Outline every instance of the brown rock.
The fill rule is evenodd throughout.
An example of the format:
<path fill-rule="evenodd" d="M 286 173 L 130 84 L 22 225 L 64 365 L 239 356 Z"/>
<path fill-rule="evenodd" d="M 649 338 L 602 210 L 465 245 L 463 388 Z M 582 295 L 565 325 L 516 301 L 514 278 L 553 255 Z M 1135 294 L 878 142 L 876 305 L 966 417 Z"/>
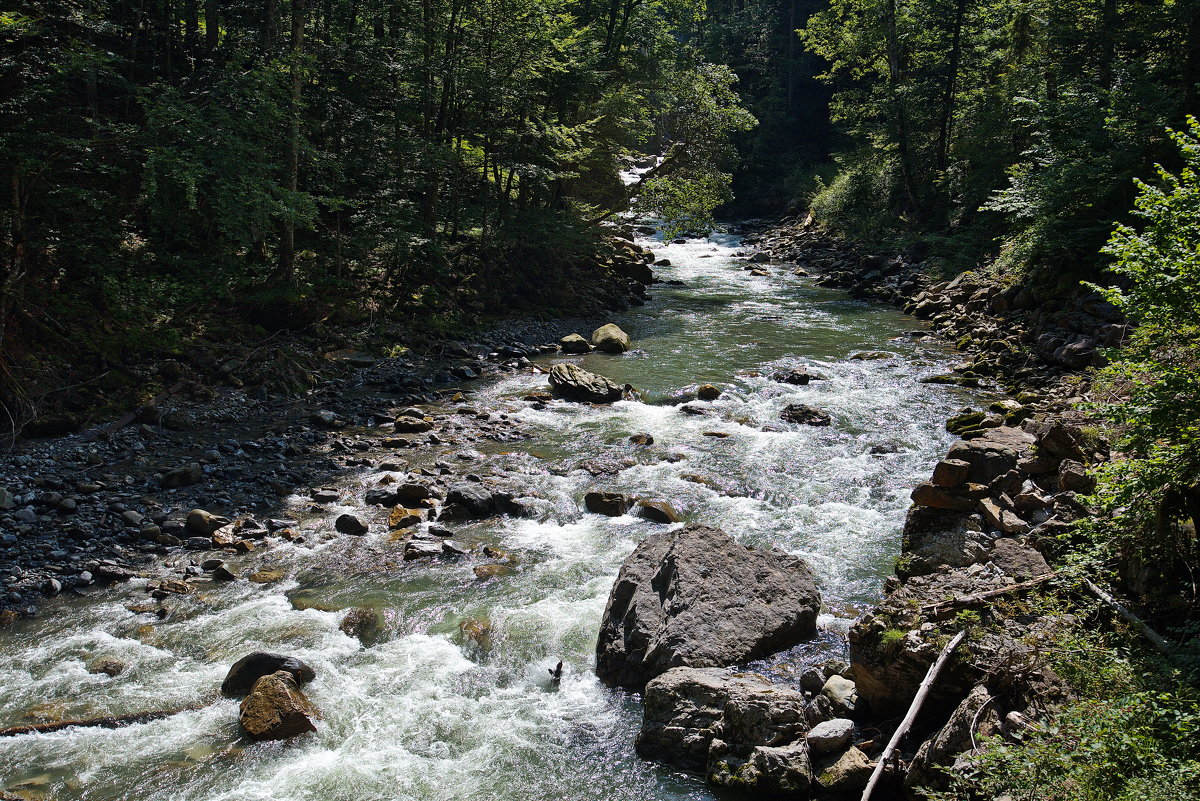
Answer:
<path fill-rule="evenodd" d="M 291 673 L 283 670 L 258 678 L 240 707 L 239 721 L 247 735 L 256 740 L 273 740 L 286 739 L 317 730 L 312 720 L 317 714 L 299 687 Z"/>
<path fill-rule="evenodd" d="M 587 511 L 612 517 L 625 514 L 630 506 L 630 501 L 625 495 L 614 492 L 595 491 L 587 493 L 584 497 L 584 504 Z"/>
<path fill-rule="evenodd" d="M 494 563 L 492 564 L 485 564 L 474 567 L 473 571 L 477 579 L 483 580 L 510 575 L 514 569 L 509 565 Z"/>
<path fill-rule="evenodd" d="M 951 488 L 957 487 L 966 482 L 971 466 L 967 461 L 953 459 L 946 459 L 941 461 L 935 466 L 930 483 L 938 487 Z"/>
<path fill-rule="evenodd" d="M 669 502 L 660 500 L 639 500 L 635 507 L 635 514 L 639 517 L 658 523 L 667 524 L 680 522 L 680 515 Z"/>
<path fill-rule="evenodd" d="M 974 509 L 976 504 L 974 500 L 950 492 L 946 488 L 929 483 L 924 483 L 916 487 L 911 494 L 912 501 L 919 505 L 932 508 L 966 512 Z"/>
<path fill-rule="evenodd" d="M 402 507 L 395 507 L 389 515 L 388 527 L 393 530 L 407 528 L 419 525 L 424 519 L 422 510 L 407 509 Z"/>

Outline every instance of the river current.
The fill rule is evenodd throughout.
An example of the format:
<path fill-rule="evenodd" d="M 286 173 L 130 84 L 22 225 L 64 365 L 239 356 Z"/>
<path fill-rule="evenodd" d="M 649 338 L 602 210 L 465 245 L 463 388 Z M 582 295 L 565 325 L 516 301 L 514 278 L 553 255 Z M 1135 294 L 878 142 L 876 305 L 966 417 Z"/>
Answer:
<path fill-rule="evenodd" d="M 81 717 L 203 705 L 165 719 L 112 730 L 86 728 L 0 739 L 0 788 L 33 799 L 249 801 L 502 801 L 667 801 L 717 798 L 700 778 L 638 760 L 632 748 L 641 714 L 637 696 L 601 687 L 591 669 L 602 609 L 619 566 L 641 538 L 663 527 L 634 517 L 609 518 L 582 512 L 582 494 L 604 488 L 670 501 L 689 520 L 721 526 L 746 545 L 774 546 L 804 557 L 814 569 L 825 600 L 821 638 L 754 667 L 782 681 L 794 680 L 807 662 L 842 656 L 848 623 L 876 598 L 898 552 L 908 494 L 951 443 L 942 421 L 973 397 L 961 389 L 919 383 L 919 377 L 947 370 L 952 354 L 913 335 L 918 323 L 890 309 L 854 300 L 775 266 L 766 278 L 744 271 L 737 236 L 716 234 L 681 244 L 642 240 L 672 264 L 655 271 L 672 285 L 654 285 L 650 303 L 613 318 L 634 340 L 629 354 L 545 357 L 542 368 L 564 358 L 643 391 L 645 401 L 601 407 L 555 402 L 537 408 L 522 397 L 545 386 L 545 375 L 513 374 L 475 386 L 469 406 L 515 417 L 535 434 L 530 440 L 487 447 L 474 472 L 500 471 L 525 494 L 541 498 L 534 519 L 500 518 L 465 528 L 459 536 L 506 550 L 516 558 L 512 573 L 480 582 L 467 561 L 405 562 L 382 526 L 365 538 L 320 537 L 340 511 L 365 511 L 351 500 L 381 478 L 377 469 L 343 475 L 346 503 L 314 517 L 305 498 L 288 499 L 311 541 L 249 556 L 244 565 L 280 571 L 274 582 L 201 585 L 198 593 L 171 599 L 172 615 L 160 622 L 126 608 L 146 598 L 143 581 L 47 604 L 41 616 L 0 631 L 0 726 L 53 716 Z M 238 731 L 236 702 L 215 693 L 232 661 L 258 648 L 299 656 L 318 672 L 306 691 L 323 715 L 316 733 L 287 743 L 250 743 Z M 379 609 L 383 630 L 369 646 L 339 630 L 346 608 Z M 780 422 L 778 413 L 789 403 L 807 403 L 833 415 L 831 427 L 805 427 Z M 703 382 L 724 390 L 717 401 L 692 403 L 707 415 L 684 414 L 677 402 Z M 828 379 L 797 387 L 770 380 L 772 371 L 801 366 Z M 117 677 L 89 673 L 86 665 L 109 656 L 129 665 Z M 562 683 L 552 686 L 546 669 L 564 661 Z M 656 444 L 636 449 L 627 438 L 650 433 Z M 850 358 L 863 352 L 887 352 L 887 358 Z"/>

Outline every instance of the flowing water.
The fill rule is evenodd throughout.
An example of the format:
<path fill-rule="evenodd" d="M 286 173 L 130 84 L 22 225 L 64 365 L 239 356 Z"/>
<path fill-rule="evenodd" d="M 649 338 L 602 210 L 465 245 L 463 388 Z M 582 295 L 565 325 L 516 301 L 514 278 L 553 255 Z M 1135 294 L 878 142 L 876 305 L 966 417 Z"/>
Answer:
<path fill-rule="evenodd" d="M 733 260 L 737 237 L 716 235 L 682 244 L 647 243 L 674 264 L 657 272 L 682 285 L 656 286 L 649 304 L 614 318 L 635 340 L 629 354 L 572 357 L 585 367 L 641 389 L 647 402 L 623 402 L 604 408 L 555 402 L 537 409 L 520 398 L 544 385 L 544 376 L 516 373 L 479 386 L 468 400 L 473 407 L 514 416 L 533 430 L 533 439 L 476 453 L 473 472 L 500 474 L 521 493 L 541 498 L 539 519 L 503 518 L 464 528 L 459 538 L 505 548 L 518 560 L 512 574 L 479 582 L 471 560 L 405 563 L 381 527 L 365 538 L 322 536 L 343 506 L 313 517 L 304 498 L 290 499 L 310 541 L 247 557 L 245 564 L 283 571 L 275 583 L 200 584 L 199 593 L 171 599 L 172 615 L 162 622 L 126 608 L 145 599 L 144 581 L 45 606 L 43 616 L 0 631 L 0 726 L 38 717 L 82 717 L 207 704 L 163 720 L 115 729 L 79 729 L 0 740 L 0 786 L 32 798 L 370 801 L 376 799 L 669 800 L 716 798 L 699 778 L 638 760 L 632 749 L 641 711 L 636 696 L 604 689 L 591 673 L 595 637 L 608 591 L 620 564 L 641 538 L 662 527 L 633 517 L 610 518 L 581 513 L 582 493 L 597 487 L 668 500 L 688 519 L 721 526 L 745 544 L 780 547 L 810 561 L 826 599 L 822 637 L 756 667 L 786 682 L 808 661 L 843 655 L 846 626 L 876 597 L 897 553 L 908 492 L 949 445 L 943 419 L 971 396 L 958 389 L 921 384 L 918 377 L 946 370 L 948 354 L 909 335 L 915 323 L 892 310 L 856 301 L 774 268 L 769 277 L 752 276 Z M 238 735 L 237 702 L 215 694 L 230 663 L 256 648 L 294 654 L 314 666 L 318 677 L 306 690 L 323 715 L 318 732 L 287 743 L 251 743 Z M 347 607 L 374 606 L 385 616 L 383 631 L 369 647 L 338 630 Z M 779 422 L 780 409 L 798 401 L 829 411 L 834 425 L 818 429 Z M 679 411 L 678 401 L 699 383 L 716 383 L 725 393 L 697 417 Z M 769 380 L 772 370 L 801 365 L 829 379 L 794 387 Z M 343 476 L 348 504 L 381 474 L 366 471 Z M 108 656 L 130 665 L 116 678 L 88 673 L 87 664 Z M 636 449 L 626 440 L 633 433 L 651 433 L 655 445 Z M 565 662 L 561 685 L 550 684 L 546 668 Z M 890 358 L 851 360 L 858 351 L 888 351 Z"/>

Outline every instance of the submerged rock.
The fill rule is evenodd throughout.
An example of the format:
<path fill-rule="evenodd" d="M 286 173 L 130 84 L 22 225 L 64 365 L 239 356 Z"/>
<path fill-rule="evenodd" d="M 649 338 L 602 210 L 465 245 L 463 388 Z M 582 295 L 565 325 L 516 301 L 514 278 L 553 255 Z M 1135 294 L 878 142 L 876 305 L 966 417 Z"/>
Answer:
<path fill-rule="evenodd" d="M 549 376 L 549 380 L 553 394 L 557 397 L 576 401 L 598 403 L 611 403 L 622 399 L 623 388 L 605 377 L 586 371 L 574 364 L 558 364 L 552 367 Z"/>
<path fill-rule="evenodd" d="M 726 532 L 700 524 L 647 537 L 624 562 L 608 600 L 597 645 L 597 674 L 606 684 L 637 688 L 668 669 L 676 666 L 717 667 L 733 665 L 773 653 L 814 636 L 821 599 L 811 572 L 803 560 L 778 551 L 757 550 L 739 545 Z"/>
<path fill-rule="evenodd" d="M 299 684 L 306 683 L 315 679 L 315 673 L 312 668 L 297 658 L 270 652 L 254 652 L 233 663 L 221 686 L 221 692 L 227 695 L 238 696 L 247 694 L 259 678 L 281 671 L 291 674 Z"/>
<path fill-rule="evenodd" d="M 814 426 L 829 426 L 832 421 L 831 417 L 828 413 L 805 404 L 793 403 L 784 408 L 779 417 L 786 422 Z"/>
<path fill-rule="evenodd" d="M 257 740 L 273 740 L 286 739 L 308 732 L 317 731 L 312 719 L 317 716 L 315 710 L 301 690 L 293 674 L 287 671 L 277 671 L 258 679 L 240 706 L 239 721 L 246 734 Z"/>

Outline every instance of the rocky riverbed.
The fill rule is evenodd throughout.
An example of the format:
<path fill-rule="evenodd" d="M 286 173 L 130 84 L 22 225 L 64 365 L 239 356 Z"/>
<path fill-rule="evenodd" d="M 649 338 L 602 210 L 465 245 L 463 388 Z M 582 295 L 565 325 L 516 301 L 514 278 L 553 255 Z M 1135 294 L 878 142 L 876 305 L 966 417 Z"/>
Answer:
<path fill-rule="evenodd" d="M 613 318 L 623 330 L 605 330 L 603 318 L 529 326 L 475 342 L 444 343 L 435 354 L 379 360 L 342 352 L 351 371 L 297 400 L 262 398 L 237 386 L 183 391 L 126 427 L 38 443 L 14 453 L 3 465 L 7 622 L 0 671 L 11 688 L 0 707 L 12 724 L 177 706 L 190 711 L 107 735 L 126 757 L 97 755 L 98 734 L 63 732 L 55 745 L 17 737 L 0 787 L 64 798 L 171 792 L 179 798 L 219 798 L 195 777 L 217 771 L 240 797 L 510 797 L 512 786 L 487 768 L 496 761 L 525 778 L 521 798 L 708 798 L 706 783 L 796 795 L 852 792 L 866 781 L 896 708 L 951 629 L 935 601 L 1007 586 L 1043 569 L 1037 536 L 1081 513 L 1088 469 L 1103 450 L 1062 414 L 1075 388 L 1062 364 L 959 362 L 924 325 L 822 285 L 856 281 L 858 295 L 879 282 L 848 250 L 788 227 L 757 235 L 759 251 L 731 234 L 667 243 L 643 234 L 664 279 L 649 305 Z M 677 646 L 724 612 L 674 630 L 669 607 L 649 619 L 608 598 L 615 579 L 635 596 L 662 571 L 617 570 L 630 553 L 663 558 L 650 544 L 679 522 L 721 526 L 734 550 L 748 545 L 782 554 L 778 569 L 810 571 L 814 584 L 785 625 L 752 604 L 722 605 L 748 578 L 732 570 L 718 587 L 678 559 L 668 595 L 715 604 L 733 619 L 763 622 L 760 635 L 687 658 Z M 912 766 L 910 777 L 953 759 L 964 715 L 993 728 L 1038 712 L 1032 700 L 1054 677 L 1003 697 L 981 677 L 1045 624 L 1013 629 L 1011 642 L 973 643 L 917 733 L 932 736 Z M 214 694 L 228 665 L 253 649 L 293 653 L 315 668 L 316 679 L 302 690 L 281 677 L 263 693 L 286 700 L 314 724 L 292 752 L 245 744 L 233 723 L 239 716 Z M 924 283 L 906 266 L 895 295 L 953 300 L 934 326 L 962 330 L 990 290 Z M 596 635 L 611 622 L 607 651 L 635 678 L 604 680 L 645 688 L 645 716 L 636 697 L 606 690 L 593 674 Z M 643 639 L 665 644 L 654 670 L 628 669 Z M 1008 378 L 1043 381 L 1013 398 L 986 386 Z M 825 277 L 814 274 L 823 249 L 837 255 Z M 758 678 L 734 678 L 724 666 L 748 663 Z M 85 768 L 98 778 L 85 788 L 73 777 Z M 639 762 L 635 752 L 687 771 Z M 28 618 L 40 603 L 55 614 Z"/>

